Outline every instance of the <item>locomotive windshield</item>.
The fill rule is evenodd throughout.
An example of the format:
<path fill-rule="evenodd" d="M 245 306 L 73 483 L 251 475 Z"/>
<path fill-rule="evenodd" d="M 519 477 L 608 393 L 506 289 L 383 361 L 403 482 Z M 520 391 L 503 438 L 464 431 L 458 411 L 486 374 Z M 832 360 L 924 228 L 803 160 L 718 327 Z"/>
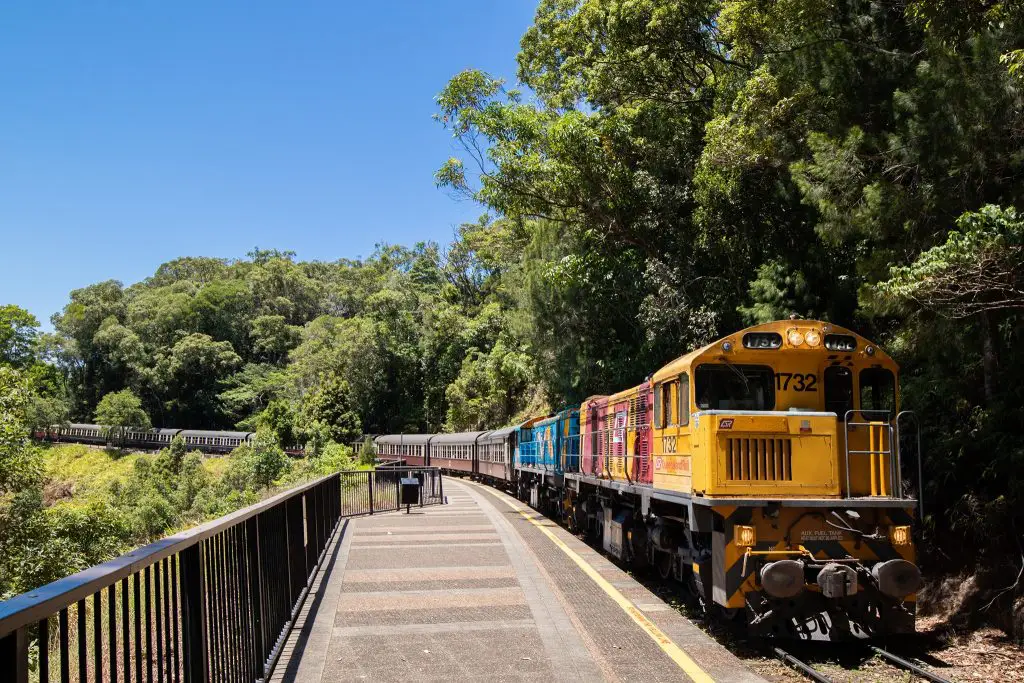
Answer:
<path fill-rule="evenodd" d="M 764 366 L 724 364 L 703 364 L 698 366 L 694 374 L 697 405 L 700 410 L 753 410 L 764 411 L 773 410 L 775 403 L 773 370 Z"/>

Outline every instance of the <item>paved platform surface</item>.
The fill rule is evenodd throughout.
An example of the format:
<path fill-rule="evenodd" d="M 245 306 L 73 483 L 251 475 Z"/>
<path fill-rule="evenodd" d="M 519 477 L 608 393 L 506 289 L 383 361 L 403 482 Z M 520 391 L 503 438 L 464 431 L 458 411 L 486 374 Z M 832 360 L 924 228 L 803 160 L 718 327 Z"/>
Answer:
<path fill-rule="evenodd" d="M 450 504 L 349 520 L 337 536 L 275 671 L 274 680 L 303 683 L 347 681 L 683 681 L 743 683 L 762 680 L 719 644 L 593 549 L 513 498 L 483 485 L 445 478 L 444 487 Z"/>

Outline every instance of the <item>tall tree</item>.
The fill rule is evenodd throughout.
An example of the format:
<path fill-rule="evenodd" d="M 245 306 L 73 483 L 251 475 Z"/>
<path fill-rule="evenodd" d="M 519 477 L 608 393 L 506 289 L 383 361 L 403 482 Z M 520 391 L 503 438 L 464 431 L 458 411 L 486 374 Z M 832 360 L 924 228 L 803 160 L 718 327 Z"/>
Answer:
<path fill-rule="evenodd" d="M 106 395 L 101 399 L 96 409 L 95 418 L 96 422 L 105 428 L 109 438 L 116 441 L 123 449 L 126 433 L 133 429 L 149 429 L 151 425 L 150 419 L 144 410 L 140 399 L 128 389 L 117 392 L 113 392 Z"/>
<path fill-rule="evenodd" d="M 1 305 L 0 310 L 0 362 L 17 367 L 23 367 L 34 359 L 34 345 L 39 321 L 27 311 L 15 305 Z"/>

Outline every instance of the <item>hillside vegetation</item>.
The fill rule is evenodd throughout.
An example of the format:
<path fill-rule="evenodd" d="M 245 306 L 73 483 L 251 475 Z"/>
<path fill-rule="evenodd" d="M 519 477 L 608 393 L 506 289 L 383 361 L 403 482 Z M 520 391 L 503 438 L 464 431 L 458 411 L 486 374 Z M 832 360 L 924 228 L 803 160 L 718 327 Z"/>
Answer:
<path fill-rule="evenodd" d="M 253 503 L 276 491 L 329 473 L 358 466 L 346 446 L 331 446 L 300 462 L 287 459 L 274 440 L 260 437 L 250 446 L 242 446 L 226 457 L 210 457 L 188 452 L 180 438 L 159 453 L 132 453 L 74 444 L 38 447 L 22 437 L 20 449 L 19 480 L 0 497 L 0 601 L 113 557 L 174 532 L 223 515 Z M 11 464 L 9 456 L 0 465 Z"/>
<path fill-rule="evenodd" d="M 0 334 L 2 359 L 30 385 L 29 423 L 91 418 L 104 395 L 128 389 L 153 424 L 199 428 L 264 427 L 281 443 L 343 443 L 361 433 L 494 427 L 528 414 L 635 384 L 663 362 L 746 324 L 795 315 L 833 320 L 882 343 L 903 365 L 904 405 L 922 417 L 927 515 L 919 532 L 926 571 L 978 573 L 959 609 L 964 620 L 993 618 L 1009 631 L 1020 609 L 1024 488 L 1024 216 L 1024 4 L 944 0 L 756 2 L 752 0 L 542 0 L 521 44 L 516 87 L 473 69 L 458 74 L 440 91 L 437 119 L 465 154 L 441 163 L 437 184 L 482 206 L 481 220 L 461 227 L 451 245 L 382 246 L 365 261 L 300 261 L 288 252 L 257 250 L 242 259 L 191 257 L 170 261 L 141 283 L 103 282 L 74 291 L 47 335 L 21 310 L 8 307 Z"/>

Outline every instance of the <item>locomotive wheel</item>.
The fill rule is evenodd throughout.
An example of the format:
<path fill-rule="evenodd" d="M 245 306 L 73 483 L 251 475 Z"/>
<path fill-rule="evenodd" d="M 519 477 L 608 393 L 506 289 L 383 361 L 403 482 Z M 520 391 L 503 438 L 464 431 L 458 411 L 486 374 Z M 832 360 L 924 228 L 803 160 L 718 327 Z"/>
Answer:
<path fill-rule="evenodd" d="M 685 586 L 687 591 L 700 611 L 706 614 L 708 606 L 705 600 L 703 586 L 700 578 L 692 571 L 688 573 L 685 583 Z"/>
<path fill-rule="evenodd" d="M 672 575 L 674 557 L 671 553 L 655 550 L 654 564 L 660 578 L 667 581 Z"/>

